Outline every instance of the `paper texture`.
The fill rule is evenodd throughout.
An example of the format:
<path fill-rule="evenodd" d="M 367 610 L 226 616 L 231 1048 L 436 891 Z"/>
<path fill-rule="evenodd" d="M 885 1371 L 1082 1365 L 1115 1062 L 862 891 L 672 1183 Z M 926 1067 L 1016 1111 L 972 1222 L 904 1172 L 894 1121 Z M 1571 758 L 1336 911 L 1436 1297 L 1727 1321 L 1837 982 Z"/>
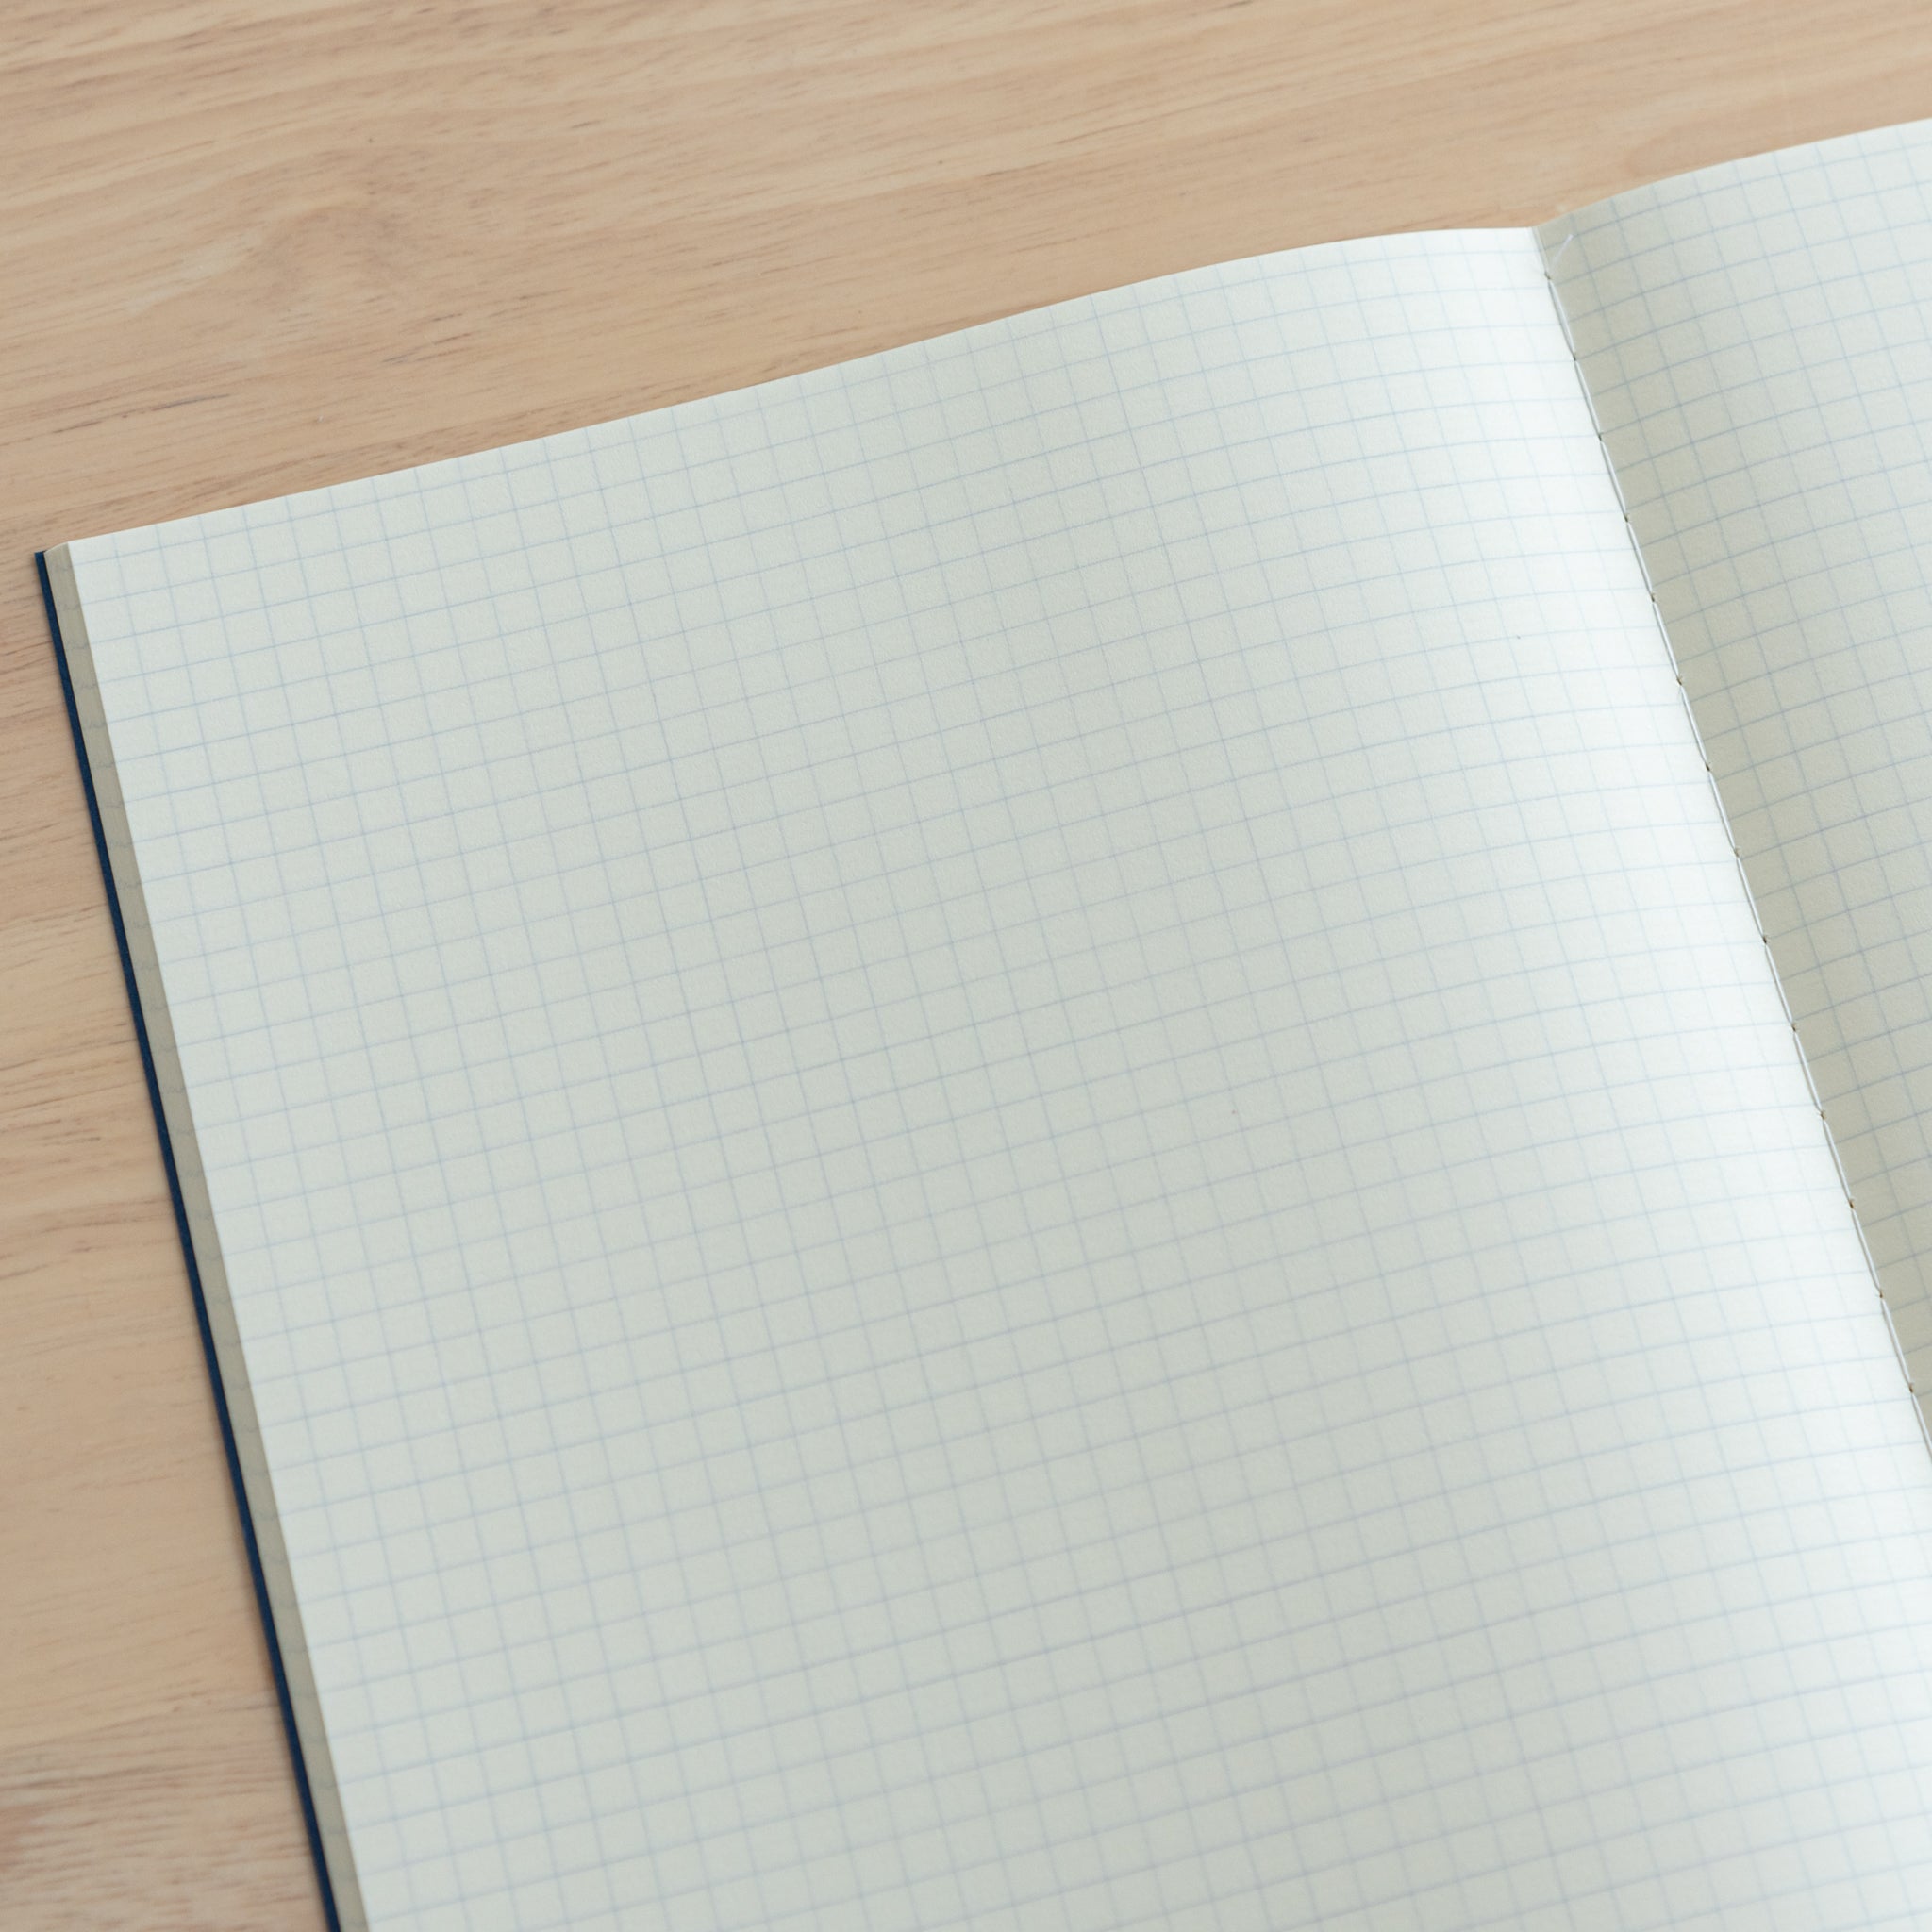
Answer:
<path fill-rule="evenodd" d="M 376 1927 L 1726 1927 L 1907 1924 L 1932 1888 L 1932 1470 L 1530 235 L 1407 237 L 1235 265 L 1100 297 L 790 382 L 413 473 L 72 546 L 103 705 L 363 1894 Z"/>
<path fill-rule="evenodd" d="M 1917 124 L 1758 158 L 1631 192 L 1541 230 L 1588 382 L 1809 1061 L 1919 1390 L 1932 1388 L 1932 124 Z"/>

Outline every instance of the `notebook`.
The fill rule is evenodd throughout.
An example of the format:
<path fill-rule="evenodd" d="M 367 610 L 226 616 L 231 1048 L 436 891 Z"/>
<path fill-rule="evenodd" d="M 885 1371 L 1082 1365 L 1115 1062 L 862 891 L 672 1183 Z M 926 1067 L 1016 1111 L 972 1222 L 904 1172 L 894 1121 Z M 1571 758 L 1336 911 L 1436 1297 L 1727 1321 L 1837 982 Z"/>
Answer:
<path fill-rule="evenodd" d="M 1932 1364 L 1932 123 L 1721 166 L 1529 229 L 1413 234 L 1258 258 L 1113 291 L 785 381 L 492 452 L 51 549 L 43 563 L 124 954 L 332 1923 L 379 1932 L 558 1928 L 1806 1928 L 1923 1924 L 1932 1866 L 1932 1461 L 1915 1396 Z"/>

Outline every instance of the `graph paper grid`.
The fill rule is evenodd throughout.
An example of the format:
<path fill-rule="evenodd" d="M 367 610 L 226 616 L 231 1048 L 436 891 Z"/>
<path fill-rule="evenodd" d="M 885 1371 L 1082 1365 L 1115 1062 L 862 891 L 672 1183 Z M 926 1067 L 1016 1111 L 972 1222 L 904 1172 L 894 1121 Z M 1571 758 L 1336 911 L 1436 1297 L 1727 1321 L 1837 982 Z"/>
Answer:
<path fill-rule="evenodd" d="M 105 724 L 361 1896 L 379 1929 L 691 1928 L 1804 1928 L 1918 1924 L 1932 1876 L 1932 1472 L 1530 234 L 1512 231 L 1351 243 L 1150 283 L 784 383 L 455 462 L 70 546 Z"/>
<path fill-rule="evenodd" d="M 1541 236 L 1705 741 L 1917 1388 L 1932 1391 L 1932 124 L 1918 124 L 1761 157 L 1639 191 L 1546 226 Z"/>

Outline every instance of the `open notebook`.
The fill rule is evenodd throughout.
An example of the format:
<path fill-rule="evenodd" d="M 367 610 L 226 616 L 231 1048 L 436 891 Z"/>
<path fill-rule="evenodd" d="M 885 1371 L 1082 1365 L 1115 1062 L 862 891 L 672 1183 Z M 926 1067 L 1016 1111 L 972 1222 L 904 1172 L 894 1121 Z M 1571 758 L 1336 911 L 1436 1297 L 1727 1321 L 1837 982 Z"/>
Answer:
<path fill-rule="evenodd" d="M 430 1928 L 1837 1927 L 1923 1924 L 1932 1890 L 1932 1460 L 1907 1381 L 1932 1364 L 1932 123 L 1717 168 L 1530 230 L 1408 235 L 1258 258 L 1127 289 L 761 388 L 401 474 L 65 546 L 44 559 L 103 842 L 331 1899 L 343 1927 Z"/>

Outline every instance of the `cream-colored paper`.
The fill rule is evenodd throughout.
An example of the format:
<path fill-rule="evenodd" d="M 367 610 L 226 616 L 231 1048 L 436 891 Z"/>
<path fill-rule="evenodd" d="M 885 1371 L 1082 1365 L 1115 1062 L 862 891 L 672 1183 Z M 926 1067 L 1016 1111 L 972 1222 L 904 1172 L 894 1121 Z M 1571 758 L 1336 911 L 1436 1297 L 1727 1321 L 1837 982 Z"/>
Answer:
<path fill-rule="evenodd" d="M 1158 282 L 765 389 L 408 474 L 71 547 L 95 679 L 206 1185 L 362 1897 L 380 1932 L 481 1927 L 1843 1927 L 1911 1923 L 1932 1887 L 1932 1472 L 1530 235 L 1352 243 Z"/>
<path fill-rule="evenodd" d="M 1641 190 L 1546 226 L 1541 236 L 1776 962 L 1921 1397 L 1932 1385 L 1932 123 L 1775 153 Z"/>

